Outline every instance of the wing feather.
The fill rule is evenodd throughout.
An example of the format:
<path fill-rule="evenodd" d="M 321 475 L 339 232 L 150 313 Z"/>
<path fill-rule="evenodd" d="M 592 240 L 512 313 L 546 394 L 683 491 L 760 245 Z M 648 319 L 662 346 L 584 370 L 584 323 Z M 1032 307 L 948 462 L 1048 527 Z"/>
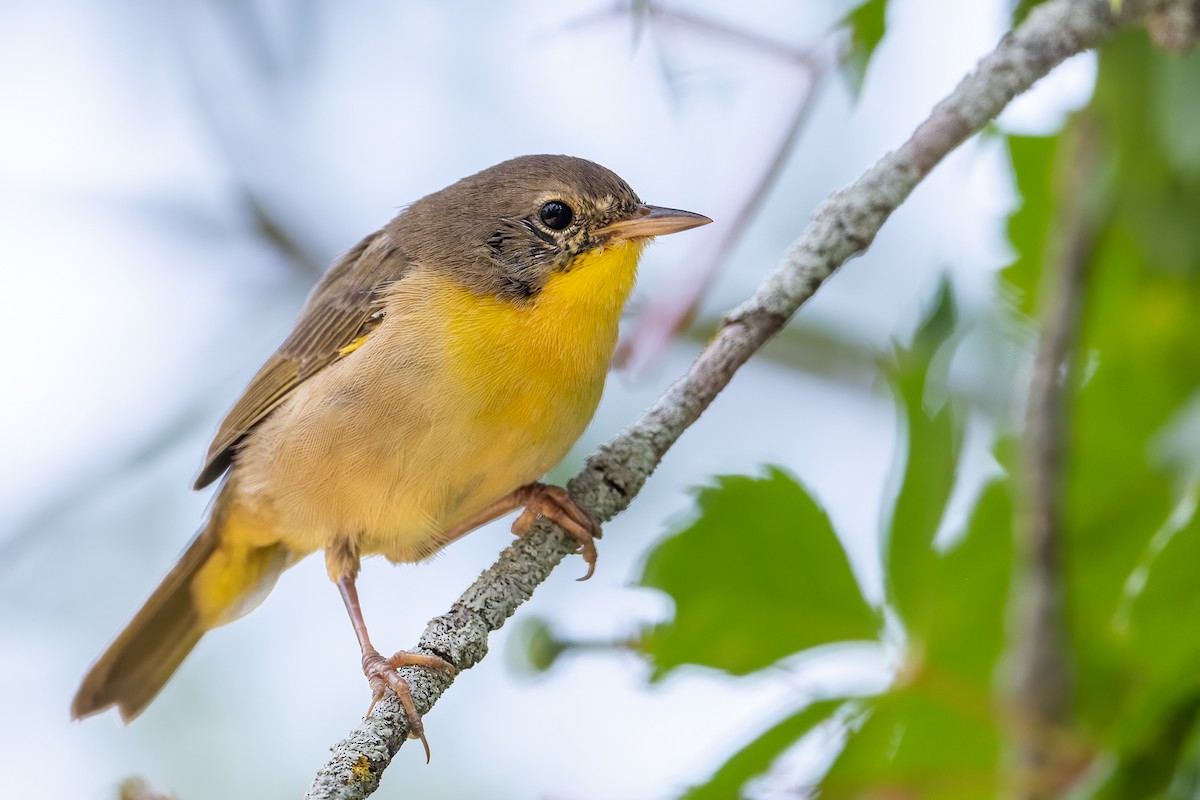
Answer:
<path fill-rule="evenodd" d="M 383 295 L 388 285 L 403 277 L 408 265 L 385 231 L 378 231 L 364 239 L 343 257 L 320 281 L 309 298 L 292 332 L 252 379 L 242 396 L 223 421 L 210 447 L 195 487 L 202 488 L 216 480 L 229 467 L 237 447 L 247 434 L 285 400 L 295 388 L 322 369 L 350 352 L 377 326 L 383 315 Z"/>

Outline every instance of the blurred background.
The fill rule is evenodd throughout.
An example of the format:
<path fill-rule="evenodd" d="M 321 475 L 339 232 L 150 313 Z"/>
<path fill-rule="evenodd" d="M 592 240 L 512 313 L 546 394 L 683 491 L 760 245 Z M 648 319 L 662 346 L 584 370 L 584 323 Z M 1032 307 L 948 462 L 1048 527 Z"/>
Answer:
<path fill-rule="evenodd" d="M 409 202 L 484 167 L 521 153 L 567 153 L 593 159 L 620 173 L 648 202 L 707 213 L 714 225 L 657 243 L 646 256 L 622 354 L 592 428 L 554 478 L 566 479 L 594 447 L 633 420 L 691 360 L 723 311 L 748 296 L 823 199 L 898 144 L 1009 27 L 1009 1 L 897 0 L 889 6 L 888 31 L 856 96 L 837 66 L 849 2 L 532 3 L 417 4 L 194 0 L 0 3 L 0 252 L 4 257 L 0 328 L 6 346 L 0 532 L 0 757 L 9 797 L 113 798 L 122 779 L 135 775 L 178 797 L 300 797 L 332 744 L 358 722 L 369 701 L 350 625 L 319 558 L 293 568 L 257 612 L 206 637 L 146 714 L 125 728 L 113 713 L 72 724 L 67 707 L 83 672 L 156 584 L 198 527 L 210 495 L 189 490 L 212 432 L 251 375 L 287 333 L 303 299 L 326 265 Z M 777 463 L 802 478 L 832 517 L 867 599 L 882 597 L 877 531 L 896 448 L 896 411 L 875 363 L 909 337 L 947 278 L 965 317 L 988 315 L 996 270 L 1010 259 L 1003 223 L 1015 200 L 1004 145 L 985 136 L 955 152 L 893 217 L 867 255 L 847 266 L 806 307 L 773 350 L 752 362 L 670 454 L 629 511 L 608 525 L 595 578 L 577 585 L 583 565 L 569 560 L 491 643 L 491 656 L 461 677 L 426 720 L 434 760 L 425 767 L 419 748 L 403 748 L 377 797 L 669 798 L 707 772 L 753 732 L 805 697 L 875 690 L 889 681 L 888 650 L 875 645 L 823 649 L 738 681 L 704 668 L 680 669 L 653 685 L 645 662 L 616 644 L 672 612 L 663 594 L 630 586 L 651 546 L 693 506 L 692 486 Z M 505 521 L 482 529 L 421 566 L 367 562 L 359 586 L 373 638 L 383 651 L 411 645 L 510 539 Z M 1069 61 L 1003 116 L 1000 128 L 1030 133 L 1052 132 L 1092 91 L 1094 58 Z M 531 669 L 526 640 L 537 618 L 562 637 L 598 646 L 562 657 L 548 673 Z M 968 464 L 980 476 L 992 468 L 983 442 L 968 438 Z M 820 747 L 796 753 L 789 780 L 819 767 Z"/>

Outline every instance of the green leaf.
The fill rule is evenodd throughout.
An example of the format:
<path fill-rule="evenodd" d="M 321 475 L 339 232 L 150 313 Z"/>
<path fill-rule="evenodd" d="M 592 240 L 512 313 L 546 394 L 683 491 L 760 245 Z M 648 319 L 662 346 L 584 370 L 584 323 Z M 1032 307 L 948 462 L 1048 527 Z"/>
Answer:
<path fill-rule="evenodd" d="M 1128 634 L 1135 652 L 1142 655 L 1147 664 L 1165 673 L 1171 681 L 1200 681 L 1200 636 L 1178 636 L 1182 630 L 1200 630 L 1200 592 L 1197 585 L 1200 572 L 1200 513 L 1193 512 L 1189 520 L 1172 532 L 1168 530 L 1160 534 L 1161 543 L 1152 547 L 1149 559 L 1139 571 L 1139 580 L 1131 593 Z"/>
<path fill-rule="evenodd" d="M 1200 148 L 1195 137 L 1196 97 L 1200 90 L 1200 53 L 1179 60 L 1155 49 L 1141 31 L 1126 31 L 1114 38 L 1101 52 L 1096 92 L 1092 109 L 1109 140 L 1116 185 L 1114 193 L 1117 222 L 1131 236 L 1147 266 L 1164 273 L 1189 273 L 1200 267 L 1200 241 L 1194 222 L 1200 212 L 1200 190 L 1196 160 Z"/>
<path fill-rule="evenodd" d="M 1118 612 L 1116 619 L 1117 635 L 1123 637 L 1129 665 L 1123 683 L 1127 688 L 1124 715 L 1116 732 L 1119 745 L 1141 755 L 1135 759 L 1144 780 L 1151 766 L 1157 769 L 1158 777 L 1165 781 L 1174 772 L 1178 749 L 1169 743 L 1182 746 L 1181 729 L 1191 730 L 1200 707 L 1200 637 L 1184 633 L 1200 630 L 1200 594 L 1197 590 L 1197 570 L 1200 563 L 1200 515 L 1193 513 L 1191 519 L 1177 529 L 1163 528 L 1151 543 L 1147 557 L 1126 584 L 1127 613 Z"/>
<path fill-rule="evenodd" d="M 1010 482 L 1005 479 L 992 481 L 981 493 L 962 540 L 932 563 L 923 578 L 940 601 L 932 606 L 918 637 L 911 634 L 899 683 L 885 694 L 867 702 L 868 715 L 861 727 L 849 733 L 845 748 L 821 784 L 823 796 L 887 796 L 887 790 L 905 797 L 968 799 L 996 796 L 1001 756 L 1001 733 L 991 689 L 992 678 L 1004 647 L 1007 602 L 1013 555 L 1012 535 L 1013 513 Z"/>
<path fill-rule="evenodd" d="M 1021 198 L 1020 204 L 1008 219 L 1008 237 L 1016 253 L 1016 258 L 1003 272 L 1003 276 L 1017 291 L 1015 302 L 1017 308 L 1031 317 L 1036 309 L 1038 287 L 1054 210 L 1053 182 L 1054 166 L 1060 143 L 1060 136 L 1039 137 L 1010 135 L 1006 137 L 1017 190 Z"/>
<path fill-rule="evenodd" d="M 881 621 L 863 597 L 842 548 L 826 516 L 801 485 L 779 469 L 770 469 L 764 478 L 725 476 L 698 493 L 698 515 L 691 523 L 659 544 L 650 554 L 640 580 L 641 585 L 665 591 L 675 602 L 675 618 L 648 631 L 642 645 L 653 661 L 656 679 L 681 664 L 698 664 L 741 675 L 758 670 L 796 652 L 831 642 L 875 639 Z"/>
<path fill-rule="evenodd" d="M 533 674 L 546 672 L 553 668 L 559 657 L 569 649 L 569 645 L 555 636 L 553 631 L 545 619 L 533 617 L 524 619 L 515 626 L 512 638 L 514 644 L 511 650 L 514 654 L 513 663 L 517 669 Z"/>
<path fill-rule="evenodd" d="M 988 694 L 973 695 L 931 675 L 916 685 L 888 693 L 872 701 L 860 727 L 851 733 L 845 746 L 819 785 L 821 798 L 920 798 L 924 800 L 993 800 L 998 796 L 1001 743 L 991 715 L 992 700 Z"/>
<path fill-rule="evenodd" d="M 933 543 L 953 486 L 957 465 L 960 427 L 948 405 L 931 417 L 921 405 L 915 386 L 900 387 L 907 424 L 908 451 L 903 483 L 897 497 L 886 549 L 889 597 L 908 629 L 922 629 L 936 599 L 928 589 L 928 576 L 936 560 Z"/>
<path fill-rule="evenodd" d="M 1200 104 L 1197 100 L 1197 92 L 1200 87 L 1200 51 L 1194 51 L 1182 58 L 1156 58 L 1154 62 L 1159 90 L 1156 107 L 1155 127 L 1159 133 L 1165 158 L 1175 169 L 1185 171 L 1193 180 L 1200 175 L 1200 114 Z"/>
<path fill-rule="evenodd" d="M 884 542 L 886 577 L 889 598 L 909 631 L 922 629 L 937 598 L 929 589 L 928 576 L 937 558 L 933 544 L 955 481 L 962 427 L 948 403 L 932 414 L 926 407 L 927 383 L 931 364 L 954 330 L 955 313 L 948 289 L 943 285 L 936 304 L 915 336 L 912 349 L 899 353 L 896 386 L 897 404 L 905 422 L 907 447 L 901 482 Z"/>
<path fill-rule="evenodd" d="M 1012 490 L 1009 480 L 994 480 L 983 489 L 973 511 L 963 538 L 940 557 L 928 578 L 929 593 L 937 598 L 921 633 L 922 658 L 937 670 L 973 686 L 973 690 L 984 696 L 1005 645 L 1007 603 L 1014 556 L 1012 531 L 1014 520 Z"/>
<path fill-rule="evenodd" d="M 765 773 L 780 755 L 810 732 L 813 728 L 829 719 L 849 701 L 844 698 L 817 701 L 772 726 L 729 758 L 705 783 L 691 788 L 683 794 L 681 800 L 728 800 L 742 796 L 742 788 L 751 780 Z"/>
<path fill-rule="evenodd" d="M 1196 723 L 1182 740 L 1182 746 L 1177 769 L 1164 796 L 1164 800 L 1193 800 L 1200 796 L 1200 723 Z"/>
<path fill-rule="evenodd" d="M 932 304 L 915 332 L 912 347 L 907 351 L 901 351 L 898 360 L 901 373 L 919 377 L 923 380 L 933 360 L 954 335 L 958 317 L 951 288 L 947 279 L 943 277 L 939 284 Z"/>
<path fill-rule="evenodd" d="M 1188 776 L 1187 766 L 1180 768 L 1180 760 L 1188 755 L 1195 756 L 1193 740 L 1200 715 L 1200 694 L 1193 692 L 1177 704 L 1155 732 L 1153 738 L 1140 746 L 1123 749 L 1120 760 L 1093 796 L 1097 800 L 1122 800 L 1129 798 L 1185 797 L 1192 800 L 1198 796 L 1195 792 L 1184 794 L 1162 794 L 1181 781 L 1194 782 L 1195 775 Z M 1190 744 L 1193 752 L 1187 753 Z"/>
<path fill-rule="evenodd" d="M 876 48 L 886 33 L 886 12 L 887 0 L 865 0 L 847 15 L 843 23 L 850 31 L 850 47 L 841 60 L 842 73 L 855 98 L 859 96 L 870 61 Z"/>

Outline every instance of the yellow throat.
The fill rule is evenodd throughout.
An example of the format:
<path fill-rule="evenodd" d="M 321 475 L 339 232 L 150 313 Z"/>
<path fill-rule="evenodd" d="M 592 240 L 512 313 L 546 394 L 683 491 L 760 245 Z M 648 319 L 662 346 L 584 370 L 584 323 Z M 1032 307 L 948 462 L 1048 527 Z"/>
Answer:
<path fill-rule="evenodd" d="M 635 240 L 580 254 L 568 270 L 554 274 L 535 297 L 526 302 L 479 296 L 462 287 L 438 290 L 444 299 L 438 303 L 450 324 L 450 356 L 468 375 L 485 376 L 495 372 L 499 359 L 504 370 L 516 375 L 532 377 L 541 374 L 551 379 L 545 388 L 550 391 L 568 391 L 573 387 L 590 387 L 598 379 L 602 384 L 615 346 L 622 309 L 633 288 L 644 240 Z M 480 342 L 491 342 L 489 347 L 481 347 Z"/>

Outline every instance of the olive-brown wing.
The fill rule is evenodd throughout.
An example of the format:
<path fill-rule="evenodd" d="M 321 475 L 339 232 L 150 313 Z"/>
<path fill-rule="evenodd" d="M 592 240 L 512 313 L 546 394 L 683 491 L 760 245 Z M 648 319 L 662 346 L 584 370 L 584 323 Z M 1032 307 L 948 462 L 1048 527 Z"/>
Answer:
<path fill-rule="evenodd" d="M 223 421 L 210 447 L 195 488 L 203 488 L 217 479 L 230 466 L 238 444 L 304 381 L 357 347 L 382 320 L 385 288 L 404 275 L 408 264 L 384 230 L 367 237 L 341 259 L 320 281 L 308 300 L 292 332 L 253 378 L 242 396 Z"/>

